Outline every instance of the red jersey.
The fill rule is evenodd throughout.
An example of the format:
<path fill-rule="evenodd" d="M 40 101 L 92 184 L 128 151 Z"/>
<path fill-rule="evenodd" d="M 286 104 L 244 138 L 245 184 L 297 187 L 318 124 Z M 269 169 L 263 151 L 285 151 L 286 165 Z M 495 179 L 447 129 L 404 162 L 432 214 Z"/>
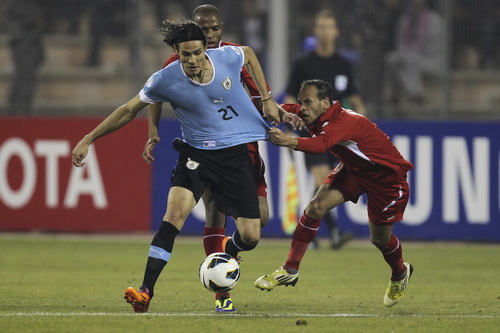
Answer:
<path fill-rule="evenodd" d="M 252 79 L 251 76 L 245 67 L 242 67 L 241 76 L 241 82 L 246 86 L 251 97 L 252 98 L 261 98 L 261 97 L 256 85 Z M 173 54 L 173 55 L 169 57 L 165 63 L 162 68 L 166 67 L 169 64 L 179 59 L 179 57 L 177 54 Z M 241 45 L 224 41 L 220 41 L 220 46 L 225 46 L 229 45 L 236 46 L 241 46 Z M 269 92 L 270 90 L 269 85 L 267 85 L 267 88 Z"/>
<path fill-rule="evenodd" d="M 328 151 L 339 158 L 347 168 L 360 176 L 371 177 L 378 173 L 376 165 L 381 165 L 391 169 L 399 176 L 404 174 L 413 168 L 413 164 L 403 158 L 388 136 L 378 128 L 376 124 L 359 114 L 341 107 L 339 102 L 335 102 L 313 125 L 308 125 L 312 138 L 298 138 L 298 145 L 295 150 L 319 154 Z M 299 114 L 300 110 L 299 104 L 284 104 L 283 107 L 286 111 Z"/>

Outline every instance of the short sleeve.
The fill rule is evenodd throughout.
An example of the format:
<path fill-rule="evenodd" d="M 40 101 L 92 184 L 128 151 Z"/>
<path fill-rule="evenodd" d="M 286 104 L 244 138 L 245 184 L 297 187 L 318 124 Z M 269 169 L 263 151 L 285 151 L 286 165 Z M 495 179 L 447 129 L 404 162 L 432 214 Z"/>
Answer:
<path fill-rule="evenodd" d="M 159 91 L 159 86 L 162 84 L 160 80 L 161 76 L 160 72 L 156 72 L 149 78 L 142 89 L 139 94 L 142 101 L 146 103 L 163 102 L 169 102 L 160 96 Z"/>

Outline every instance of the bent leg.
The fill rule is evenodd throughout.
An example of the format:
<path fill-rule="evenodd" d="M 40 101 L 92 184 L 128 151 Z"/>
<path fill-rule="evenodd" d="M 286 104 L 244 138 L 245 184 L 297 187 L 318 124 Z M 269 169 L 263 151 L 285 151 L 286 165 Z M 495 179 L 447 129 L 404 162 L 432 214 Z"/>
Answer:
<path fill-rule="evenodd" d="M 400 279 L 406 275 L 406 270 L 402 253 L 402 247 L 399 240 L 392 232 L 394 224 L 393 223 L 389 223 L 381 225 L 369 221 L 370 233 L 370 241 L 379 249 L 388 265 L 391 267 L 391 280 L 395 281 Z"/>
<path fill-rule="evenodd" d="M 225 252 L 236 258 L 238 252 L 243 251 L 249 251 L 256 247 L 260 239 L 261 228 L 260 225 L 260 219 L 252 219 L 240 217 L 236 219 L 236 223 L 237 229 L 233 235 L 230 241 L 227 242 Z"/>
<path fill-rule="evenodd" d="M 167 202 L 167 211 L 158 231 L 153 238 L 150 248 L 143 281 L 141 288 L 147 290 L 150 297 L 153 297 L 155 284 L 164 267 L 168 262 L 173 249 L 175 239 L 182 227 L 188 215 L 194 207 L 196 203 L 192 192 L 182 187 L 175 186 L 170 189 Z"/>
<path fill-rule="evenodd" d="M 223 243 L 225 237 L 226 215 L 222 213 L 217 209 L 211 189 L 207 187 L 202 197 L 203 203 L 204 201 L 206 220 L 206 225 L 204 229 L 203 242 L 206 255 L 217 252 L 224 252 Z"/>
<path fill-rule="evenodd" d="M 258 197 L 259 202 L 260 216 L 260 224 L 261 228 L 265 227 L 268 223 L 269 221 L 269 207 L 267 197 L 261 196 Z"/>
<path fill-rule="evenodd" d="M 284 267 L 290 274 L 295 274 L 298 270 L 303 257 L 309 246 L 309 244 L 316 236 L 319 229 L 321 219 L 325 213 L 334 208 L 345 201 L 344 197 L 340 191 L 332 187 L 332 184 L 323 184 L 317 192 L 306 208 L 298 223 L 293 235 L 290 249 L 287 260 L 284 265 Z"/>

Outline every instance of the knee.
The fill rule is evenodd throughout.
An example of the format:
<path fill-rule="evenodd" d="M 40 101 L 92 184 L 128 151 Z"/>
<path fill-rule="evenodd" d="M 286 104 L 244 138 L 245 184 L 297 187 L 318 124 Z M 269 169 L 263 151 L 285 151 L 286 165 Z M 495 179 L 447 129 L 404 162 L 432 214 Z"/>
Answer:
<path fill-rule="evenodd" d="M 181 225 L 183 224 L 189 213 L 185 211 L 179 207 L 172 205 L 173 206 L 167 208 L 167 211 L 164 216 L 164 220 L 169 222 L 176 226 Z"/>
<path fill-rule="evenodd" d="M 325 213 L 324 209 L 321 207 L 318 201 L 313 199 L 307 206 L 305 210 L 306 215 L 311 218 L 315 219 L 319 219 L 322 218 Z"/>
<path fill-rule="evenodd" d="M 257 246 L 258 243 L 260 239 L 260 226 L 258 225 L 257 227 L 247 228 L 244 229 L 239 231 L 240 238 L 243 243 L 248 246 L 253 247 Z"/>
<path fill-rule="evenodd" d="M 378 248 L 382 248 L 386 246 L 389 243 L 390 239 L 391 238 L 387 239 L 386 237 L 379 237 L 372 235 L 370 235 L 370 240 L 372 244 Z"/>
<path fill-rule="evenodd" d="M 246 244 L 248 246 L 254 247 L 258 244 L 260 239 L 260 235 L 252 233 L 253 234 L 242 234 L 241 237 L 242 242 Z"/>

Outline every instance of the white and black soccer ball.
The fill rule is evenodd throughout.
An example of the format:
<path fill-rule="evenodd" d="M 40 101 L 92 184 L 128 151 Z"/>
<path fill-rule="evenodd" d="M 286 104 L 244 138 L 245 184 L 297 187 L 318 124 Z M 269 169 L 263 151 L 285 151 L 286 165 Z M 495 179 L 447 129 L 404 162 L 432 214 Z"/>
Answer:
<path fill-rule="evenodd" d="M 240 270 L 239 265 L 235 258 L 226 253 L 220 252 L 213 253 L 204 259 L 200 266 L 199 274 L 200 280 L 204 287 L 213 292 L 227 292 L 235 287 L 240 277 Z"/>

